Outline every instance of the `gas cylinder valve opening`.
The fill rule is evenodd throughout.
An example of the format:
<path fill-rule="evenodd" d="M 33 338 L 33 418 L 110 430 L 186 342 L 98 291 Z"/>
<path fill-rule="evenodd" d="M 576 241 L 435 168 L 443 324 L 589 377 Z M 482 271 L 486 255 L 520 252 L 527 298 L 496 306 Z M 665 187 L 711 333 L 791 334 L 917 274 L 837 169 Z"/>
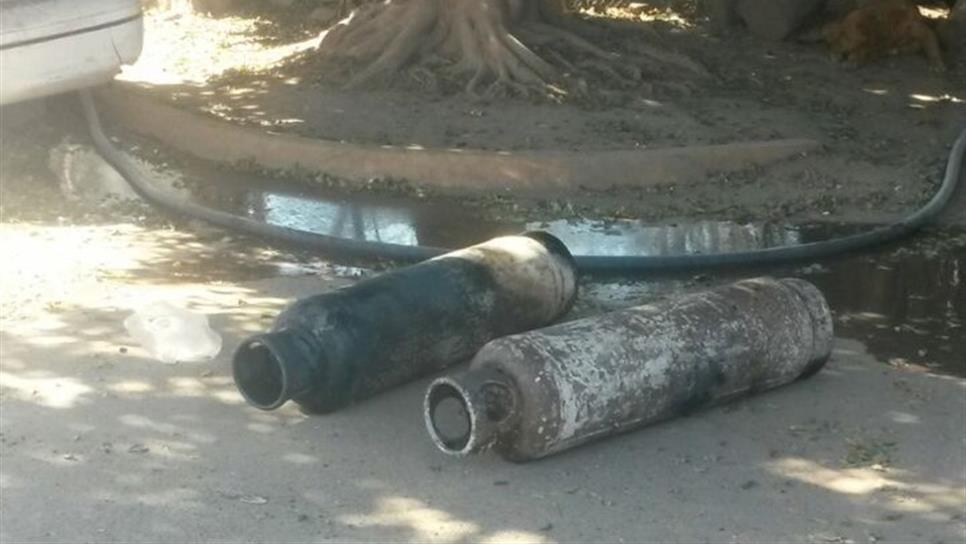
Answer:
<path fill-rule="evenodd" d="M 451 455 L 462 456 L 487 450 L 495 445 L 501 431 L 516 418 L 516 398 L 511 385 L 503 374 L 488 369 L 457 379 L 443 376 L 431 384 L 425 398 L 424 413 L 427 428 L 432 439 L 443 452 Z"/>
<path fill-rule="evenodd" d="M 269 410 L 278 407 L 288 399 L 284 396 L 285 386 L 285 372 L 279 360 L 267 345 L 256 339 L 240 346 L 235 357 L 233 368 L 235 381 L 242 395 L 253 405 L 264 410 Z"/>
<path fill-rule="evenodd" d="M 473 423 L 467 401 L 459 389 L 448 383 L 438 383 L 432 389 L 427 398 L 429 415 L 430 431 L 435 441 L 450 453 L 458 453 L 463 451 L 468 444 L 472 435 Z"/>
<path fill-rule="evenodd" d="M 486 416 L 489 422 L 496 423 L 501 423 L 507 420 L 514 413 L 515 405 L 515 396 L 509 387 L 505 383 L 488 382 L 483 385 L 483 397 L 485 402 Z"/>

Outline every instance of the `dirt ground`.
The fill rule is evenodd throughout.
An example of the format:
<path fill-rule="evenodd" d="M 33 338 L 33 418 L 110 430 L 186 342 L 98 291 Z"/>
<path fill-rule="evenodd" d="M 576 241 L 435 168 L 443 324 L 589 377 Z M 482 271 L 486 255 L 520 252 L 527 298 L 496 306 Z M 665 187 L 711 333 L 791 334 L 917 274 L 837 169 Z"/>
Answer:
<path fill-rule="evenodd" d="M 377 271 L 351 267 L 164 215 L 140 203 L 78 199 L 51 168 L 51 151 L 65 140 L 87 143 L 77 113 L 61 102 L 28 126 L 1 132 L 0 157 L 0 541 L 7 542 L 639 542 L 954 543 L 966 540 L 966 380 L 908 362 L 944 348 L 962 354 L 963 292 L 962 259 L 943 260 L 943 269 L 911 260 L 901 267 L 902 254 L 963 254 L 966 190 L 941 221 L 955 236 L 940 244 L 919 238 L 863 260 L 863 278 L 817 264 L 767 272 L 819 278 L 827 293 L 853 300 L 835 313 L 839 333 L 833 358 L 823 373 L 793 386 L 527 464 L 511 464 L 491 455 L 461 460 L 439 454 L 427 436 L 420 411 L 426 378 L 330 416 L 305 416 L 291 405 L 267 414 L 247 406 L 231 382 L 230 354 L 245 336 L 265 330 L 282 307 L 295 298 L 349 284 Z M 188 14 L 152 15 L 150 31 L 186 24 L 197 36 L 145 54 L 176 59 L 150 92 L 229 120 L 335 139 L 503 148 L 664 146 L 777 137 L 814 137 L 827 146 L 820 156 L 639 196 L 623 188 L 552 212 L 582 214 L 636 198 L 627 213 L 655 217 L 881 220 L 911 208 L 934 190 L 949 144 L 966 120 L 962 72 L 934 75 L 920 59 L 895 59 L 855 71 L 830 63 L 817 46 L 768 45 L 738 37 L 720 40 L 668 16 L 652 36 L 684 49 L 714 71 L 714 83 L 681 94 L 607 105 L 511 101 L 495 104 L 397 89 L 352 95 L 282 72 L 262 72 L 259 63 L 278 63 L 278 26 L 248 18 L 207 19 Z M 208 363 L 163 365 L 133 341 L 121 323 L 134 309 L 161 299 L 205 313 L 224 341 L 222 352 Z M 665 283 L 641 279 L 584 280 L 575 317 L 629 305 L 656 295 L 721 280 L 699 272 Z M 895 322 L 878 322 L 860 300 L 888 294 L 901 298 Z M 239 58 L 202 64 L 186 52 L 203 44 L 232 43 Z M 933 289 L 936 274 L 943 276 L 949 297 L 943 315 L 926 316 L 924 290 Z M 922 335 L 928 319 L 944 321 L 940 340 Z M 232 99 L 228 84 L 263 89 Z M 309 41 L 317 29 L 306 23 L 296 38 Z M 848 320 L 868 320 L 868 328 L 848 330 Z M 255 66 L 229 76 L 223 71 L 247 63 Z"/>
<path fill-rule="evenodd" d="M 580 194 L 568 205 L 582 215 L 602 214 L 655 219 L 679 216 L 745 219 L 791 219 L 822 218 L 883 220 L 926 200 L 937 185 L 950 144 L 966 124 L 966 66 L 954 63 L 947 73 L 932 71 L 923 57 L 894 57 L 857 68 L 831 61 L 822 44 L 763 42 L 740 32 L 720 37 L 708 31 L 708 21 L 689 8 L 694 2 L 665 2 L 669 7 L 621 16 L 622 28 L 595 27 L 600 45 L 628 56 L 639 48 L 653 47 L 697 65 L 707 76 L 695 78 L 672 71 L 628 89 L 596 81 L 591 96 L 548 100 L 536 98 L 474 99 L 450 89 L 420 86 L 418 79 L 403 74 L 393 88 L 345 91 L 326 79 L 313 50 L 322 27 L 303 18 L 272 20 L 250 16 L 214 19 L 194 13 L 153 12 L 148 18 L 148 40 L 144 57 L 124 78 L 167 102 L 233 123 L 316 138 L 366 144 L 495 150 L 573 150 L 649 149 L 783 138 L 815 138 L 823 149 L 796 160 L 657 187 L 621 187 Z M 593 25 L 607 24 L 611 19 L 590 16 Z"/>

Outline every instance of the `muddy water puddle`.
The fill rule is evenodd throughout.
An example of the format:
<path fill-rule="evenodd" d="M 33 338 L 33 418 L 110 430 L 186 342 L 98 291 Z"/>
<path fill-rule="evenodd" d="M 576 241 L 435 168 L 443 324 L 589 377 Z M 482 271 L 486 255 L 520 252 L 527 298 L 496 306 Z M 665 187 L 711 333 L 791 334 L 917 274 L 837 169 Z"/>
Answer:
<path fill-rule="evenodd" d="M 545 230 L 559 237 L 575 254 L 609 256 L 638 255 L 668 255 L 730 252 L 800 244 L 823 239 L 836 234 L 851 233 L 865 228 L 822 224 L 794 225 L 774 223 L 746 224 L 727 221 L 672 222 L 653 224 L 635 220 L 567 219 L 532 221 L 494 220 L 475 210 L 469 210 L 450 202 L 383 196 L 370 193 L 347 194 L 317 189 L 298 188 L 261 180 L 232 172 L 232 180 L 221 183 L 188 184 L 194 199 L 206 205 L 271 224 L 315 233 L 363 241 L 456 248 L 486 240 L 493 237 L 529 230 Z"/>
<path fill-rule="evenodd" d="M 961 230 L 940 235 L 946 237 L 939 248 L 905 248 L 892 254 L 849 259 L 829 265 L 824 272 L 804 275 L 822 289 L 836 314 L 837 335 L 860 339 L 878 359 L 896 367 L 934 370 L 966 377 L 966 232 Z"/>

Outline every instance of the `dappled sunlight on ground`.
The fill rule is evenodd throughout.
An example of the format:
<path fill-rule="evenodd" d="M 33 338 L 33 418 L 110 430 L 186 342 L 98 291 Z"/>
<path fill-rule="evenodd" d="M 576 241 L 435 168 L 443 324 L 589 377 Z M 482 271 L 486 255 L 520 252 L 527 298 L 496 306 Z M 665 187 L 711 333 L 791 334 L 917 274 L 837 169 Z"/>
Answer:
<path fill-rule="evenodd" d="M 393 529 L 390 533 L 399 536 L 406 535 L 406 541 L 445 544 L 468 541 L 490 543 L 527 543 L 538 544 L 552 541 L 538 532 L 511 530 L 499 530 L 487 533 L 477 523 L 457 518 L 454 514 L 443 509 L 434 508 L 419 500 L 400 496 L 387 496 L 377 499 L 375 511 L 367 514 L 346 515 L 339 518 L 345 523 L 359 528 L 374 527 Z"/>
<path fill-rule="evenodd" d="M 207 241 L 185 231 L 121 223 L 86 225 L 28 223 L 0 224 L 0 281 L 3 327 L 0 339 L 0 387 L 4 401 L 22 403 L 44 409 L 91 409 L 101 401 L 141 402 L 166 399 L 179 402 L 194 400 L 234 407 L 245 404 L 223 366 L 235 344 L 226 343 L 217 362 L 166 366 L 155 360 L 125 332 L 123 320 L 134 311 L 156 301 L 165 301 L 208 316 L 215 331 L 237 343 L 238 338 L 266 330 L 278 312 L 290 301 L 290 293 L 269 294 L 237 283 L 237 279 L 276 275 L 276 251 L 223 240 Z M 176 441 L 155 445 L 175 456 L 183 455 L 186 446 Z M 309 277 L 292 283 L 336 286 L 343 282 Z M 122 422 L 126 426 L 148 428 L 147 421 L 128 414 Z"/>
<path fill-rule="evenodd" d="M 418 500 L 399 497 L 389 497 L 378 500 L 377 510 L 370 514 L 342 516 L 341 520 L 361 527 L 369 527 L 374 526 L 399 528 L 411 532 L 413 541 L 440 543 L 460 542 L 473 536 L 480 530 L 478 526 L 472 523 L 453 518 L 450 513 L 429 507 Z"/>
<path fill-rule="evenodd" d="M 131 224 L 54 226 L 26 224 L 2 224 L 0 228 L 0 243 L 3 257 L 0 261 L 0 306 L 7 321 L 16 321 L 21 316 L 43 308 L 43 314 L 32 314 L 30 327 L 49 331 L 65 328 L 61 315 L 70 310 L 130 311 L 156 300 L 169 299 L 172 289 L 177 291 L 175 302 L 190 309 L 211 313 L 228 308 L 233 319 L 258 319 L 263 311 L 258 305 L 280 306 L 285 300 L 255 296 L 248 290 L 230 284 L 218 284 L 217 280 L 253 279 L 279 273 L 277 249 L 248 245 L 243 241 L 218 236 L 215 240 L 203 240 L 185 231 L 139 227 Z M 80 330 L 89 335 L 104 331 L 106 324 L 91 316 Z M 106 294 L 100 293 L 106 284 L 117 284 Z M 47 337 L 46 342 L 63 342 L 65 338 Z M 87 298 L 96 299 L 96 304 L 88 303 Z"/>
<path fill-rule="evenodd" d="M 914 93 L 909 95 L 910 98 L 915 101 L 925 103 L 931 103 L 948 102 L 954 104 L 961 104 L 966 103 L 966 90 L 958 96 L 948 94 L 934 95 L 930 94 Z"/>
<path fill-rule="evenodd" d="M 693 28 L 694 24 L 687 15 L 675 10 L 673 6 L 655 6 L 645 2 L 628 2 L 622 5 L 600 8 L 585 8 L 579 11 L 587 16 L 594 17 L 650 23 L 661 23 L 675 28 L 686 29 Z"/>
<path fill-rule="evenodd" d="M 909 471 L 882 467 L 868 468 L 830 468 L 808 459 L 790 457 L 767 463 L 768 470 L 779 476 L 789 478 L 839 494 L 859 497 L 874 495 L 874 502 L 882 504 L 886 509 L 898 512 L 919 514 L 925 519 L 935 521 L 945 521 L 962 510 L 965 492 L 960 486 L 929 482 L 917 481 L 916 475 Z"/>
<path fill-rule="evenodd" d="M 94 390 L 90 387 L 74 379 L 66 377 L 42 376 L 36 376 L 37 372 L 28 372 L 21 375 L 13 372 L 0 371 L 0 387 L 19 400 L 35 403 L 41 406 L 53 408 L 73 408 L 80 398 Z M 8 362 L 4 356 L 4 367 Z M 48 374 L 43 371 L 39 374 Z"/>
<path fill-rule="evenodd" d="M 457 517 L 454 513 L 443 508 L 434 508 L 422 500 L 396 495 L 385 495 L 375 500 L 375 508 L 371 513 L 343 515 L 338 519 L 347 525 L 356 528 L 376 528 L 385 530 L 397 540 L 408 542 L 425 542 L 437 544 L 447 544 L 461 542 L 506 543 L 523 543 L 540 544 L 554 541 L 548 536 L 535 531 L 515 530 L 507 528 L 486 531 L 479 523 Z"/>
<path fill-rule="evenodd" d="M 282 61 L 317 47 L 321 36 L 314 36 L 285 44 L 267 43 L 258 37 L 264 22 L 256 18 L 234 17 L 213 18 L 191 10 L 152 10 L 145 15 L 145 42 L 143 52 L 136 64 L 125 67 L 120 79 L 124 81 L 157 85 L 204 85 L 213 78 L 221 76 L 230 71 L 256 73 L 274 68 Z"/>
<path fill-rule="evenodd" d="M 927 6 L 923 5 L 917 6 L 920 13 L 925 17 L 931 19 L 944 19 L 949 17 L 950 13 L 950 8 L 936 4 Z"/>

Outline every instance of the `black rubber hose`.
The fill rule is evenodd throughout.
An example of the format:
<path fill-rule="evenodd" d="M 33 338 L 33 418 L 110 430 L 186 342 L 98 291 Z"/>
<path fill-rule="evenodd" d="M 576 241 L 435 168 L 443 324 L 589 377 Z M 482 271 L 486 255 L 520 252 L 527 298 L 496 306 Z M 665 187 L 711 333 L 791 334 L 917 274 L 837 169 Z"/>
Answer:
<path fill-rule="evenodd" d="M 575 255 L 579 268 L 582 272 L 605 274 L 629 274 L 647 272 L 662 272 L 756 265 L 771 265 L 830 257 L 898 239 L 914 232 L 938 216 L 951 199 L 960 180 L 966 149 L 966 127 L 955 142 L 948 158 L 943 181 L 937 193 L 919 210 L 892 224 L 849 236 L 795 245 L 729 253 L 685 255 L 625 256 L 603 256 Z M 131 158 L 116 148 L 105 135 L 90 91 L 79 92 L 84 113 L 96 149 L 144 199 L 170 212 L 211 223 L 217 226 L 324 252 L 329 256 L 360 259 L 384 259 L 397 261 L 416 262 L 445 253 L 447 249 L 356 240 L 308 232 L 265 223 L 199 205 L 177 197 L 155 186 Z"/>

